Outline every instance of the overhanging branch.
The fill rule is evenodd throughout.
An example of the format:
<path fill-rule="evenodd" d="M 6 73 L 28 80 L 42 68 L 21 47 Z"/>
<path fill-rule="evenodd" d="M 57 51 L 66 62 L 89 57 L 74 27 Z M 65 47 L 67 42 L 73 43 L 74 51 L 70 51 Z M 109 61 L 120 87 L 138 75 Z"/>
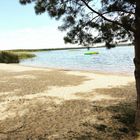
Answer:
<path fill-rule="evenodd" d="M 128 31 L 135 32 L 135 29 L 132 27 L 131 26 L 129 27 L 124 26 L 123 24 L 117 21 L 109 19 L 108 18 L 103 15 L 105 14 L 100 13 L 89 6 L 87 2 L 85 0 L 81 0 L 89 10 L 90 10 L 99 16 L 106 21 L 107 21 L 120 26 L 124 28 L 124 29 Z"/>

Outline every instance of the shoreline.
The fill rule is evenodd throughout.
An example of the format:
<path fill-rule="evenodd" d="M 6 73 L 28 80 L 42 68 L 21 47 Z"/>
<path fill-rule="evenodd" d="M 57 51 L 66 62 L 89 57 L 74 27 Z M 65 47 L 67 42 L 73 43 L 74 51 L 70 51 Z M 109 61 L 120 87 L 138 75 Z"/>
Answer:
<path fill-rule="evenodd" d="M 16 51 L 23 52 L 21 51 L 34 52 L 49 51 L 53 51 L 66 50 L 70 50 L 83 49 L 87 49 L 87 47 L 68 47 L 64 48 L 48 48 L 34 49 L 14 49 L 10 50 L 12 49 L 4 50 L 4 49 L 0 51 Z M 134 47 L 134 45 L 130 43 L 125 44 L 123 43 L 121 44 L 117 44 L 116 47 Z M 106 48 L 106 46 L 104 45 L 96 45 L 98 46 L 90 47 L 89 46 L 90 49 L 99 48 Z"/>
<path fill-rule="evenodd" d="M 111 75 L 126 76 L 134 76 L 134 71 L 133 73 L 129 72 L 110 72 L 108 71 L 104 72 L 106 71 L 96 70 L 87 70 L 75 69 L 61 68 L 48 67 L 34 66 L 26 65 L 22 64 L 18 63 L 20 64 L 14 64 L 17 65 L 25 67 L 37 68 L 42 69 L 44 69 L 56 70 L 61 71 L 70 71 L 85 72 L 99 74 Z"/>

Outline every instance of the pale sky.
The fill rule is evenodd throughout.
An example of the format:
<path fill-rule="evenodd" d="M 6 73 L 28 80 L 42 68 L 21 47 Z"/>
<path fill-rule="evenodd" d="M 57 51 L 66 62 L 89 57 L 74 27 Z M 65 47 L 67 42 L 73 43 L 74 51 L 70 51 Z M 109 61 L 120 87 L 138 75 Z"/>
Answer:
<path fill-rule="evenodd" d="M 0 50 L 15 49 L 27 49 L 46 48 L 68 47 L 72 46 L 70 44 L 66 45 L 65 43 L 64 45 L 63 37 L 65 33 L 60 32 L 57 28 L 60 23 L 57 22 L 59 21 L 52 20 L 46 13 L 37 16 L 34 11 L 33 5 L 32 4 L 24 6 L 23 6 L 19 4 L 19 0 L 7 0 L 3 1 L 0 1 L 0 10 L 1 8 L 0 17 Z"/>

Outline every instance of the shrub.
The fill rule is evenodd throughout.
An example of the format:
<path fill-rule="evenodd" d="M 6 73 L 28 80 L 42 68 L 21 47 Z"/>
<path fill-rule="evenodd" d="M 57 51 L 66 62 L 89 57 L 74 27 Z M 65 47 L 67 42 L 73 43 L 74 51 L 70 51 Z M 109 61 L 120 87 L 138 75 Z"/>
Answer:
<path fill-rule="evenodd" d="M 0 63 L 19 63 L 19 59 L 18 55 L 15 54 L 10 52 L 2 51 L 0 53 Z"/>

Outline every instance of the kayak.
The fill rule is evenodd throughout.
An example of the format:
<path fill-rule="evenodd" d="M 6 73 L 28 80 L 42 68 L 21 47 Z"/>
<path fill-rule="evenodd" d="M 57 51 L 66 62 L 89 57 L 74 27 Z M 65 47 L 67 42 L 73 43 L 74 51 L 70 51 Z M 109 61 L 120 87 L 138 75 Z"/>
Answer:
<path fill-rule="evenodd" d="M 99 52 L 87 52 L 83 54 L 87 55 L 90 55 L 99 54 Z"/>

